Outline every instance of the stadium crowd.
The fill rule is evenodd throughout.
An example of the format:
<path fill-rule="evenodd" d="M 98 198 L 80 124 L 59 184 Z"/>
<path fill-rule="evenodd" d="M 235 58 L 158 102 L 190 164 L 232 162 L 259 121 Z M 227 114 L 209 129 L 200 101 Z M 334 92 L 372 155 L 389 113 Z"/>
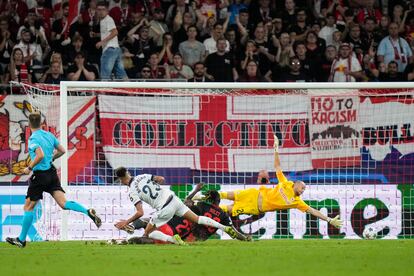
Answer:
<path fill-rule="evenodd" d="M 127 75 L 110 75 L 107 68 L 102 67 L 102 48 L 107 52 L 103 63 L 116 54 L 107 50 L 113 48 L 100 42 L 101 26 L 98 9 L 103 5 L 95 0 L 81 1 L 81 11 L 76 22 L 67 29 L 69 12 L 69 1 L 52 6 L 52 0 L 0 0 L 0 73 L 2 85 L 7 85 L 10 81 L 57 84 L 62 80 L 93 80 L 113 78 L 173 80 L 201 82 L 205 81 L 278 82 L 301 82 L 410 81 L 414 79 L 414 0 L 215 0 L 110 0 L 105 8 L 115 24 L 124 68 Z"/>

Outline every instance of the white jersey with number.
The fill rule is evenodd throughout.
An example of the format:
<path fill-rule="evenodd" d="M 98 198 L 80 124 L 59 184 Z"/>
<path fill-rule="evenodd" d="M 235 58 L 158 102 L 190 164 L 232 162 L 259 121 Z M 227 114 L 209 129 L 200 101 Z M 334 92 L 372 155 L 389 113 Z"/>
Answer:
<path fill-rule="evenodd" d="M 129 192 L 129 197 L 134 205 L 141 201 L 145 202 L 155 209 L 160 210 L 164 205 L 169 197 L 175 194 L 170 190 L 161 188 L 159 184 L 152 180 L 153 175 L 149 174 L 140 174 L 142 175 L 135 176 L 132 181 L 130 185 Z"/>

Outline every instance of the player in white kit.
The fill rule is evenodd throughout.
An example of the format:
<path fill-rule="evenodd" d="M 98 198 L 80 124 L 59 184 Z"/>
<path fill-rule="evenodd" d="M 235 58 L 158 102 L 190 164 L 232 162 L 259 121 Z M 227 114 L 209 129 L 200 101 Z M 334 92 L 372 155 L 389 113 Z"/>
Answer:
<path fill-rule="evenodd" d="M 133 216 L 126 220 L 122 220 L 114 225 L 120 230 L 132 222 L 144 215 L 142 206 L 142 202 L 145 202 L 156 210 L 145 230 L 144 236 L 154 239 L 182 245 L 186 244 L 181 239 L 179 235 L 169 236 L 156 229 L 171 220 L 174 215 L 182 217 L 194 223 L 205 225 L 210 227 L 214 227 L 224 231 L 232 237 L 242 240 L 246 240 L 246 237 L 230 226 L 225 226 L 206 216 L 198 216 L 193 212 L 175 195 L 173 191 L 159 187 L 165 182 L 164 177 L 147 174 L 143 174 L 132 177 L 125 167 L 120 167 L 115 170 L 115 174 L 123 185 L 129 186 L 129 198 L 135 206 L 137 211 Z"/>

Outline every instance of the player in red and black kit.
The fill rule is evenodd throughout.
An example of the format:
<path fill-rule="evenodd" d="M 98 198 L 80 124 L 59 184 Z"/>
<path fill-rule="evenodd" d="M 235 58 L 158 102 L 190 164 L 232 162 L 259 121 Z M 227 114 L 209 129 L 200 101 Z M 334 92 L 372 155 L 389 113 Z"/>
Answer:
<path fill-rule="evenodd" d="M 220 196 L 218 192 L 213 190 L 209 190 L 206 194 L 203 200 L 195 204 L 191 199 L 185 201 L 186 203 L 194 213 L 212 218 L 214 220 L 226 226 L 231 226 L 231 221 L 228 215 L 224 212 L 223 212 L 219 206 L 220 200 Z M 202 226 L 200 225 L 194 224 L 185 219 L 179 217 L 175 217 L 167 224 L 172 230 L 174 234 L 179 234 L 182 239 L 188 242 L 200 241 L 204 241 L 217 232 L 216 228 Z"/>
<path fill-rule="evenodd" d="M 195 203 L 193 200 L 194 195 L 201 190 L 203 184 L 199 183 L 196 187 L 194 191 L 186 198 L 185 203 L 195 214 L 209 217 L 222 224 L 227 226 L 231 225 L 231 220 L 227 214 L 221 210 L 219 206 L 220 200 L 220 196 L 218 192 L 213 190 L 207 191 L 202 201 Z M 178 234 L 181 238 L 187 242 L 201 241 L 205 241 L 211 236 L 216 233 L 217 229 L 212 227 L 207 227 L 202 225 L 194 224 L 187 220 L 180 217 L 174 216 L 168 223 L 160 227 L 158 230 L 168 235 L 173 235 Z M 124 230 L 131 234 L 137 229 L 145 228 L 147 223 L 144 219 L 138 219 L 123 229 Z M 146 237 L 133 237 L 128 239 L 127 243 L 131 244 L 147 244 L 160 243 L 158 242 Z M 250 238 L 246 236 L 246 240 L 250 240 Z M 126 242 L 116 242 L 119 243 L 126 243 Z"/>

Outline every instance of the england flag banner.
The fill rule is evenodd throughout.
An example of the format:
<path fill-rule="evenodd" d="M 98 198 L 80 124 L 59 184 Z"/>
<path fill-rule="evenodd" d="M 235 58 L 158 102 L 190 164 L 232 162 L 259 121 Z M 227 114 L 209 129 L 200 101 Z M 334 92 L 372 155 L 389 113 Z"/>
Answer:
<path fill-rule="evenodd" d="M 103 148 L 106 158 L 112 167 L 122 166 L 131 167 L 162 167 L 166 168 L 179 167 L 220 172 L 246 172 L 273 168 L 273 132 L 277 135 L 282 144 L 280 154 L 287 171 L 299 171 L 310 170 L 312 166 L 308 135 L 308 98 L 300 95 L 256 95 L 247 97 L 243 96 L 214 95 L 184 96 L 145 96 L 127 97 L 99 95 Z"/>

